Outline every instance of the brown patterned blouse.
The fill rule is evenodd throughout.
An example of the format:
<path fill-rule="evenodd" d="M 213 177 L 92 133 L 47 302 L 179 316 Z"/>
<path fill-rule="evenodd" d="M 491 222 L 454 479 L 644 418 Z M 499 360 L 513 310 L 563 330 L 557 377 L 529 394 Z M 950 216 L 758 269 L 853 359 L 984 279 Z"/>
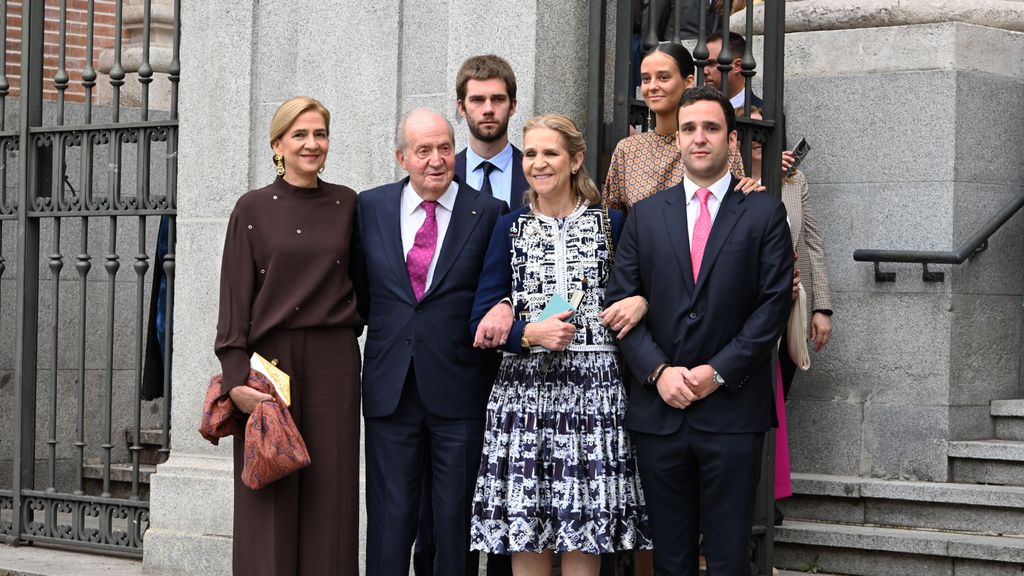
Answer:
<path fill-rule="evenodd" d="M 608 207 L 626 212 L 633 204 L 658 192 L 682 182 L 685 171 L 681 154 L 676 144 L 675 134 L 664 135 L 652 130 L 625 138 L 618 143 L 612 155 L 603 191 L 604 201 Z M 738 178 L 744 175 L 742 160 L 738 150 L 730 149 L 731 170 Z"/>

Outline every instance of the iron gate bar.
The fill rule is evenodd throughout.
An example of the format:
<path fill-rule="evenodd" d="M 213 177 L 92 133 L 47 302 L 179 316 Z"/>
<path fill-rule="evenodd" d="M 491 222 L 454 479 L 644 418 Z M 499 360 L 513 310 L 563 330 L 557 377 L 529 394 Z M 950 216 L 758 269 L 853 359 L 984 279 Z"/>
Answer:
<path fill-rule="evenodd" d="M 163 343 L 163 382 L 164 386 L 163 403 L 164 418 L 160 452 L 161 462 L 169 458 L 170 444 L 171 373 L 173 354 L 173 317 L 176 239 L 176 215 L 168 217 L 168 237 L 167 252 L 164 257 L 163 266 L 167 285 L 166 290 L 164 338 Z M 176 125 L 178 121 L 178 93 L 180 76 L 181 0 L 174 0 L 173 23 L 172 58 L 168 71 L 168 79 L 171 88 L 170 111 L 170 119 Z M 177 130 L 169 130 L 167 144 L 168 152 L 166 176 L 167 180 L 166 195 L 170 206 L 176 209 L 177 179 Z"/>
<path fill-rule="evenodd" d="M 36 366 L 35 349 L 38 331 L 38 305 L 28 297 L 38 295 L 38 273 L 33 273 L 38 265 L 39 249 L 39 221 L 28 216 L 27 207 L 31 205 L 37 179 L 32 172 L 37 164 L 32 160 L 46 153 L 32 154 L 29 127 L 41 125 L 42 74 L 44 21 L 44 2 L 28 0 L 22 4 L 21 77 L 21 97 L 19 150 L 19 206 L 24 209 L 18 211 L 17 256 L 18 264 L 16 304 L 15 375 L 15 442 L 13 488 L 13 535 L 18 538 L 25 530 L 26 520 L 21 512 L 25 509 L 23 492 L 34 487 L 35 410 L 36 402 Z"/>

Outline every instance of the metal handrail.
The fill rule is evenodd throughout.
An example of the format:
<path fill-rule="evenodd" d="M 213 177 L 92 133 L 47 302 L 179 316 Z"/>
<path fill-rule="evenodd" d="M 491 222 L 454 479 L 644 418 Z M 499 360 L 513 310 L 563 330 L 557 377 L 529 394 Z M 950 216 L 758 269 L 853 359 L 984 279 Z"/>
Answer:
<path fill-rule="evenodd" d="M 918 263 L 923 265 L 923 280 L 927 282 L 944 282 L 944 272 L 929 271 L 928 264 L 945 264 L 958 265 L 988 248 L 988 239 L 1024 206 L 1024 191 L 1022 191 L 955 251 L 888 250 L 872 249 L 858 249 L 854 251 L 853 257 L 856 262 L 874 262 L 876 282 L 895 282 L 895 272 L 882 272 L 879 267 L 880 262 Z"/>

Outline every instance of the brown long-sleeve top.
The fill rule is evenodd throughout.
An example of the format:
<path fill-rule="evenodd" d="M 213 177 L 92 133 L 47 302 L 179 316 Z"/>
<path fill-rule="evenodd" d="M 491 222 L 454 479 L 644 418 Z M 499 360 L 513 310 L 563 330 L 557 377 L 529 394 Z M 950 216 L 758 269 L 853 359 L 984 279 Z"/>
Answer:
<path fill-rule="evenodd" d="M 251 346 L 272 330 L 335 327 L 360 327 L 363 322 L 356 309 L 356 298 L 349 272 L 349 254 L 352 241 L 356 194 L 351 188 L 319 181 L 316 188 L 296 188 L 279 177 L 271 185 L 245 194 L 238 200 L 230 217 L 224 248 L 220 285 L 220 301 L 215 352 L 222 365 L 224 391 L 245 383 L 248 374 Z"/>

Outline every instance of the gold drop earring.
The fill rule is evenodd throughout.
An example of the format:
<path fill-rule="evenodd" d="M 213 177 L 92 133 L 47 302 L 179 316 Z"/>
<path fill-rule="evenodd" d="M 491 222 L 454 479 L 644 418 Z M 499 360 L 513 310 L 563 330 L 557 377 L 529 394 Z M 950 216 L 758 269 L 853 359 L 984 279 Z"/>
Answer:
<path fill-rule="evenodd" d="M 648 108 L 647 123 L 647 130 L 650 131 L 654 130 L 654 126 L 652 118 L 652 114 L 650 108 Z"/>
<path fill-rule="evenodd" d="M 276 169 L 277 175 L 282 176 L 285 174 L 285 167 L 283 161 L 283 156 L 278 154 L 274 154 L 274 162 Z"/>

